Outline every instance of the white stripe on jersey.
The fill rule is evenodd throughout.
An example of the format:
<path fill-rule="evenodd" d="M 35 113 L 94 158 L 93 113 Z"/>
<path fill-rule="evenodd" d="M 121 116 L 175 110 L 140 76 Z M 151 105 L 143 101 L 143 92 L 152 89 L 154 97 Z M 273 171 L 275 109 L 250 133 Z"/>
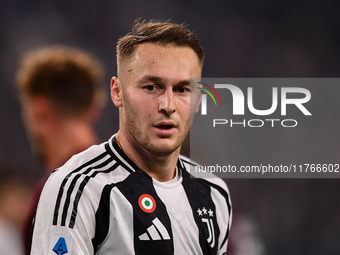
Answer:
<path fill-rule="evenodd" d="M 227 211 L 229 211 L 227 205 L 225 205 L 225 207 L 220 210 L 217 211 L 216 214 L 217 221 L 219 226 L 222 233 L 224 233 L 228 232 L 231 226 L 231 220 L 232 216 L 231 215 L 227 215 L 224 213 L 222 212 Z M 212 199 L 215 204 L 223 205 L 225 204 L 222 197 L 220 196 L 219 191 L 212 187 L 211 189 L 211 193 Z M 220 235 L 219 239 L 219 243 L 222 243 L 224 238 L 226 238 L 222 235 Z M 221 247 L 224 251 L 225 253 L 227 246 L 227 242 L 225 242 L 225 244 Z"/>
<path fill-rule="evenodd" d="M 127 201 L 122 193 L 114 186 L 110 194 L 110 199 L 113 201 L 117 201 L 117 203 L 112 203 L 110 207 L 110 215 L 112 215 L 112 218 L 109 222 L 109 232 L 107 237 L 106 237 L 109 241 L 103 243 L 98 249 L 98 254 L 114 254 L 129 255 L 135 253 L 133 243 L 134 236 L 133 221 L 133 212 L 131 204 Z"/>
<path fill-rule="evenodd" d="M 169 184 L 163 184 L 154 180 L 154 186 L 157 193 L 165 205 L 170 218 L 172 224 L 174 243 L 174 255 L 190 254 L 194 254 L 198 255 L 202 254 L 202 250 L 197 242 L 199 235 L 199 231 L 195 222 L 192 216 L 192 210 L 182 185 L 182 175 L 177 182 Z M 171 191 L 171 195 L 169 195 L 169 190 Z"/>

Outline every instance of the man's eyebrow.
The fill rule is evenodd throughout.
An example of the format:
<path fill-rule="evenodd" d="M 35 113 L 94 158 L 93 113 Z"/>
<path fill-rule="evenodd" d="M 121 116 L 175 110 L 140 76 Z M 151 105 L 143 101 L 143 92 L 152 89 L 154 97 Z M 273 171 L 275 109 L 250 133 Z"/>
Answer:
<path fill-rule="evenodd" d="M 155 83 L 163 82 L 165 80 L 160 77 L 156 76 L 146 75 L 147 76 L 143 76 L 141 80 L 144 81 L 149 81 Z"/>
<path fill-rule="evenodd" d="M 142 77 L 141 81 L 146 82 L 160 83 L 165 83 L 166 80 L 158 76 L 147 75 L 143 77 Z M 181 86 L 188 85 L 190 84 L 190 80 L 182 80 L 178 82 L 177 81 L 176 86 Z"/>

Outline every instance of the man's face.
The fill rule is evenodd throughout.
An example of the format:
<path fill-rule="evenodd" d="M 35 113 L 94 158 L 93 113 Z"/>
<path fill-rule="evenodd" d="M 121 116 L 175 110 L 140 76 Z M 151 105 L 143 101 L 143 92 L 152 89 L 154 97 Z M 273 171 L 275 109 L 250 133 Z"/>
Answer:
<path fill-rule="evenodd" d="M 145 43 L 138 46 L 134 54 L 129 60 L 125 60 L 119 70 L 118 78 L 121 96 L 121 104 L 120 108 L 121 122 L 120 129 L 135 146 L 140 147 L 155 156 L 168 156 L 177 149 L 179 150 L 190 129 L 195 112 L 197 112 L 200 101 L 200 95 L 199 91 L 194 84 L 190 84 L 190 78 L 201 78 L 201 65 L 195 52 L 190 47 L 162 46 L 152 43 Z"/>

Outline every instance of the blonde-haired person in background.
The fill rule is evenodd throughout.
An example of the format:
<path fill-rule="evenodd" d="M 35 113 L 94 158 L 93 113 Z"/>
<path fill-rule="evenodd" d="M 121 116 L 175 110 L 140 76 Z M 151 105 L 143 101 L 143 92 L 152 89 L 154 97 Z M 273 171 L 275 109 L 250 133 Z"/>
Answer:
<path fill-rule="evenodd" d="M 17 73 L 17 85 L 21 97 L 23 119 L 34 151 L 42 161 L 46 169 L 46 175 L 37 184 L 33 192 L 31 203 L 24 229 L 24 238 L 26 254 L 30 254 L 32 222 L 41 191 L 48 176 L 53 170 L 63 165 L 73 155 L 82 151 L 99 142 L 93 126 L 100 115 L 105 99 L 101 89 L 101 84 L 104 72 L 102 65 L 94 56 L 82 50 L 65 46 L 55 45 L 31 51 L 25 54 L 21 60 L 19 69 Z"/>

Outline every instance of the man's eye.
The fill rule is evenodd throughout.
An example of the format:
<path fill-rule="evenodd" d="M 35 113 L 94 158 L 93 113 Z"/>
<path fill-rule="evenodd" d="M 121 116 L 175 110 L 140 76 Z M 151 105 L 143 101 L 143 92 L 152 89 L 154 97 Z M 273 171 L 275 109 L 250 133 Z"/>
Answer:
<path fill-rule="evenodd" d="M 181 93 L 190 92 L 190 89 L 185 87 L 179 87 L 181 88 L 177 88 L 177 92 Z"/>
<path fill-rule="evenodd" d="M 149 86 L 145 86 L 144 88 L 149 91 L 152 91 L 156 89 L 157 88 L 153 85 L 147 85 Z"/>

